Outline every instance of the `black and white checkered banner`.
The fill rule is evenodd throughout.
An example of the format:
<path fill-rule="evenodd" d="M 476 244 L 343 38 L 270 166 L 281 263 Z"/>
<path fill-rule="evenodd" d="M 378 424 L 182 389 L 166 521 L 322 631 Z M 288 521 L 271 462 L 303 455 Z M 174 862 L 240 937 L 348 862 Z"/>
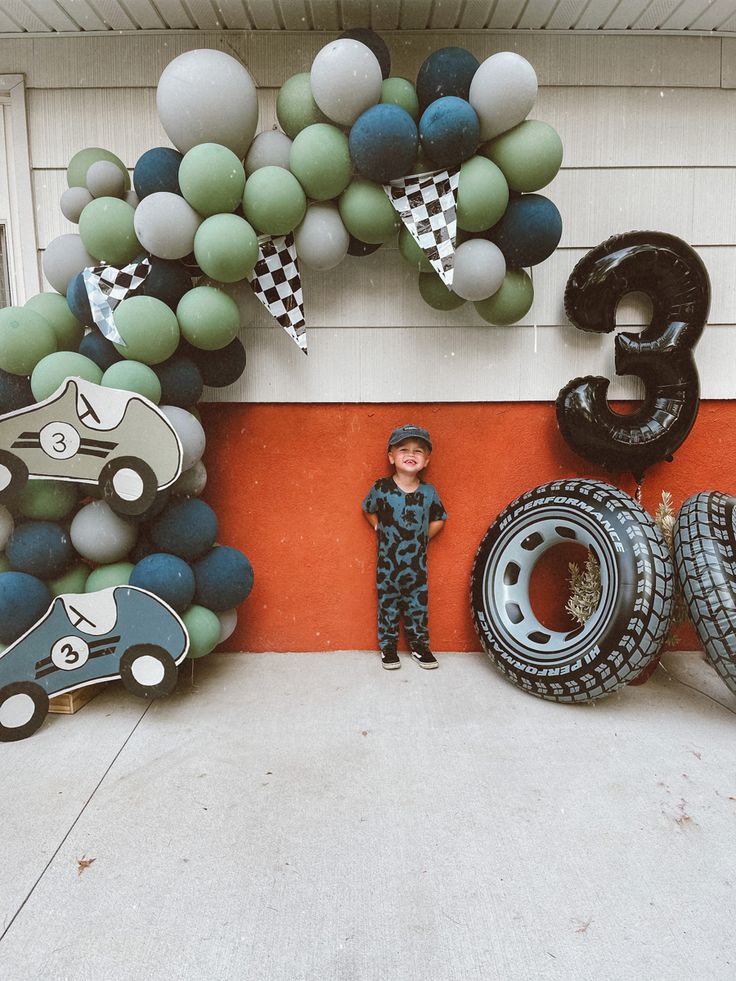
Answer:
<path fill-rule="evenodd" d="M 291 337 L 303 352 L 307 354 L 307 341 L 302 289 L 293 234 L 289 233 L 285 236 L 266 236 L 259 238 L 259 259 L 248 279 L 257 298 Z"/>
<path fill-rule="evenodd" d="M 106 338 L 113 343 L 126 346 L 114 322 L 113 311 L 121 301 L 138 290 L 150 272 L 151 267 L 149 259 L 145 258 L 139 262 L 134 262 L 121 268 L 103 264 L 92 267 L 86 267 L 83 271 L 83 278 L 94 322 Z"/>
<path fill-rule="evenodd" d="M 456 209 L 456 194 L 459 181 L 459 170 L 442 170 L 433 172 L 408 176 L 383 185 L 385 191 L 406 227 L 426 255 L 435 270 L 448 288 L 452 288 L 454 267 L 455 241 L 457 228 Z"/>

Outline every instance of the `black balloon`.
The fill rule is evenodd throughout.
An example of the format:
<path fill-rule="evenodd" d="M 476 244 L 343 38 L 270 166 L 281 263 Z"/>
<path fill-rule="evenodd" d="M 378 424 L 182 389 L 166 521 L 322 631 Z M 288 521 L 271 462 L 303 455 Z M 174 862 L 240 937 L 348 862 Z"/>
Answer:
<path fill-rule="evenodd" d="M 662 460 L 669 460 L 688 435 L 694 423 L 699 408 L 699 379 L 693 351 L 705 325 L 710 303 L 710 282 L 704 263 L 687 243 L 667 233 L 644 231 L 615 235 L 588 253 L 576 265 L 567 282 L 564 299 L 566 315 L 575 326 L 585 331 L 612 332 L 616 328 L 615 309 L 624 294 L 640 291 L 650 297 L 653 309 L 651 323 L 640 333 L 621 332 L 615 338 L 615 373 L 641 377 L 646 390 L 641 407 L 630 416 L 613 412 L 606 399 L 610 380 L 604 377 L 575 378 L 560 391 L 556 403 L 558 425 L 565 440 L 581 456 L 612 471 L 631 471 L 639 483 L 646 468 Z"/>

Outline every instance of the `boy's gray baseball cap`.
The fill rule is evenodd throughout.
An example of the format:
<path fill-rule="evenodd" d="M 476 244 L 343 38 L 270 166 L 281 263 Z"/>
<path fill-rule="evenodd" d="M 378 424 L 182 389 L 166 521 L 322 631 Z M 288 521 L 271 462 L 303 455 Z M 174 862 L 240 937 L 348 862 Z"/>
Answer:
<path fill-rule="evenodd" d="M 420 439 L 426 442 L 431 453 L 432 445 L 429 433 L 426 429 L 411 424 L 407 424 L 396 429 L 392 432 L 388 442 L 388 451 L 391 447 L 409 439 Z"/>

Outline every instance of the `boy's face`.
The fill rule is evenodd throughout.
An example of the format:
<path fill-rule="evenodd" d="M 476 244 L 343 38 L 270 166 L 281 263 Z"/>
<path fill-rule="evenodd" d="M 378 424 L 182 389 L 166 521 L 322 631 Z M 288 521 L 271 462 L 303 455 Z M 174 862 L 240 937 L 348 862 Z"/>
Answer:
<path fill-rule="evenodd" d="M 407 476 L 413 476 L 419 474 L 427 465 L 430 459 L 430 452 L 428 446 L 423 440 L 411 438 L 403 441 L 391 447 L 388 454 L 389 461 L 394 467 L 397 473 Z"/>

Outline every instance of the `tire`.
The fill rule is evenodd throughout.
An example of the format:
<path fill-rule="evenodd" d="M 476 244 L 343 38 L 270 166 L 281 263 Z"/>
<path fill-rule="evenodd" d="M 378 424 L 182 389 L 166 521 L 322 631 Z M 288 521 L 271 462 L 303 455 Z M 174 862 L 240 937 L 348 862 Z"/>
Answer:
<path fill-rule="evenodd" d="M 679 579 L 690 616 L 705 650 L 706 655 L 731 691 L 736 692 L 736 528 L 736 499 L 720 492 L 705 491 L 688 498 L 683 504 L 678 514 L 674 531 L 675 562 Z"/>
<path fill-rule="evenodd" d="M 176 686 L 178 675 L 178 668 L 170 654 L 164 648 L 150 644 L 140 644 L 127 648 L 120 661 L 120 676 L 126 690 L 139 697 L 154 698 L 170 694 Z"/>
<path fill-rule="evenodd" d="M 124 456 L 107 462 L 100 473 L 99 484 L 104 499 L 116 513 L 128 516 L 137 516 L 143 514 L 152 504 L 155 499 L 158 488 L 157 478 L 151 467 L 141 459 L 130 456 Z M 135 497 L 121 495 L 120 488 L 115 485 L 124 470 L 132 475 L 135 488 Z"/>
<path fill-rule="evenodd" d="M 49 699 L 45 690 L 33 682 L 13 682 L 0 689 L 0 742 L 8 742 L 24 739 L 34 734 L 41 726 L 48 713 Z"/>
<path fill-rule="evenodd" d="M 665 541 L 650 516 L 625 492 L 596 480 L 568 479 L 533 488 L 511 503 L 490 526 L 478 549 L 471 576 L 471 615 L 483 649 L 506 677 L 529 694 L 559 702 L 578 702 L 596 699 L 609 694 L 638 676 L 659 652 L 668 630 L 675 574 Z M 529 583 L 535 563 L 553 545 L 574 542 L 592 549 L 601 571 L 601 600 L 587 623 L 564 632 L 547 629 L 533 613 L 529 597 Z"/>
<path fill-rule="evenodd" d="M 29 476 L 28 468 L 22 459 L 16 455 L 6 450 L 0 450 L 0 505 L 9 506 L 15 504 L 26 484 Z"/>

